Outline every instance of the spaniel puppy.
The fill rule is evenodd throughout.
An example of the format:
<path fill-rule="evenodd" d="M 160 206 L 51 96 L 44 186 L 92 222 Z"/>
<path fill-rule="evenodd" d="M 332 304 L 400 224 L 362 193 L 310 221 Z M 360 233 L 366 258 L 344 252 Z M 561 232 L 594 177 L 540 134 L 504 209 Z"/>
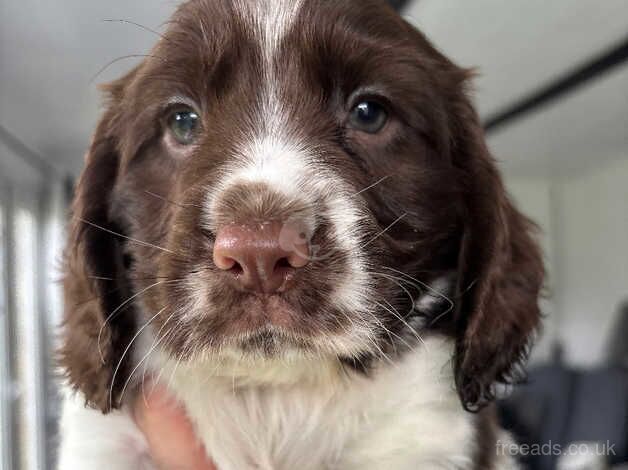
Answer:
<path fill-rule="evenodd" d="M 60 357 L 69 385 L 62 425 L 60 469 L 134 469 L 149 465 L 145 442 L 130 417 L 129 404 L 149 380 L 166 385 L 185 407 L 206 450 L 221 470 L 272 469 L 510 469 L 515 465 L 499 453 L 495 443 L 503 437 L 493 421 L 491 402 L 497 384 L 514 380 L 539 320 L 537 299 L 544 274 L 532 224 L 512 206 L 485 143 L 482 128 L 466 94 L 470 73 L 455 66 L 388 6 L 379 0 L 194 0 L 181 5 L 150 55 L 126 76 L 107 86 L 108 106 L 94 136 L 76 193 L 66 258 L 64 343 Z"/>

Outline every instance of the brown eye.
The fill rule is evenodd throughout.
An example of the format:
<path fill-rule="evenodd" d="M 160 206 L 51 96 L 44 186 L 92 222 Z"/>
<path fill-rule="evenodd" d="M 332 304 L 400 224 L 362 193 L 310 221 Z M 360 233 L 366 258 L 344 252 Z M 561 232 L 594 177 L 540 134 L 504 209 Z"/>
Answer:
<path fill-rule="evenodd" d="M 168 118 L 168 126 L 172 134 L 179 143 L 183 145 L 188 145 L 193 143 L 196 137 L 199 125 L 199 116 L 195 111 L 190 108 L 186 108 L 173 111 Z"/>
<path fill-rule="evenodd" d="M 385 125 L 388 119 L 388 114 L 382 105 L 381 105 L 375 101 L 363 101 L 354 106 L 349 117 L 349 122 L 352 127 L 356 129 L 367 133 L 374 134 L 380 131 Z"/>

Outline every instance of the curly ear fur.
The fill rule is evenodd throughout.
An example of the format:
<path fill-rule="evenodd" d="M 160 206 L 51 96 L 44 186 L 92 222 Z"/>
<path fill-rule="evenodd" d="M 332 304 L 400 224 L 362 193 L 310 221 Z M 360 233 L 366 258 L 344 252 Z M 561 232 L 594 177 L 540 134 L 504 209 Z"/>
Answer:
<path fill-rule="evenodd" d="M 458 295 L 461 301 L 455 317 L 457 340 L 455 362 L 456 385 L 463 404 L 468 409 L 474 410 L 495 397 L 495 383 L 510 383 L 518 378 L 521 363 L 526 359 L 530 342 L 539 325 L 540 315 L 538 300 L 544 277 L 544 268 L 539 246 L 534 237 L 536 226 L 513 206 L 507 195 L 497 168 L 485 145 L 483 132 L 475 113 L 466 102 L 459 112 L 461 135 L 456 144 L 460 165 L 464 168 L 466 183 L 466 205 L 465 224 L 459 259 Z"/>
<path fill-rule="evenodd" d="M 107 87 L 112 103 L 98 126 L 86 158 L 86 165 L 76 189 L 69 229 L 68 243 L 65 254 L 64 296 L 65 309 L 62 346 L 60 350 L 60 363 L 71 386 L 83 394 L 88 404 L 98 408 L 105 413 L 117 406 L 118 393 L 122 383 L 112 383 L 114 371 L 121 359 L 121 353 L 129 342 L 135 327 L 132 315 L 119 310 L 111 319 L 107 318 L 121 303 L 128 296 L 122 274 L 122 257 L 119 239 L 110 232 L 121 232 L 111 221 L 109 210 L 110 199 L 118 173 L 120 161 L 115 133 L 116 112 L 122 93 L 124 79 Z M 118 376 L 124 377 L 128 363 L 122 362 Z"/>

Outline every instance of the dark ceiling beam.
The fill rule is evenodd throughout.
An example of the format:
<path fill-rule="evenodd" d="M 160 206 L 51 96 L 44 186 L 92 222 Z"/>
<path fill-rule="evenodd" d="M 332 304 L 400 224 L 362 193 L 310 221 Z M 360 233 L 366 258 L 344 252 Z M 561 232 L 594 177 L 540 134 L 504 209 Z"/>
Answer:
<path fill-rule="evenodd" d="M 389 3 L 398 11 L 399 11 L 407 5 L 407 4 L 411 2 L 408 0 L 388 0 Z"/>
<path fill-rule="evenodd" d="M 628 60 L 628 36 L 618 43 L 560 77 L 508 106 L 504 109 L 488 117 L 485 121 L 484 126 L 487 132 L 493 132 L 529 114 L 542 108 L 572 92 L 586 83 L 598 78 Z"/>

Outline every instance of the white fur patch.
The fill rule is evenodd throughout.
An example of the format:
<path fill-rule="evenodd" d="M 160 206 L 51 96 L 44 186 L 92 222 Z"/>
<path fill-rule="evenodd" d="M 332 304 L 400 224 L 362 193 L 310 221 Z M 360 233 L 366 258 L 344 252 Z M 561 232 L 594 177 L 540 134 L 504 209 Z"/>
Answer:
<path fill-rule="evenodd" d="M 450 274 L 438 278 L 433 281 L 431 285 L 423 284 L 421 286 L 424 290 L 423 294 L 415 301 L 414 308 L 420 312 L 429 312 L 434 309 L 434 307 L 440 304 L 446 304 L 446 312 L 450 312 L 455 307 L 453 300 L 449 297 L 453 288 L 455 281 L 455 274 Z"/>
<path fill-rule="evenodd" d="M 367 470 L 434 468 L 456 470 L 471 468 L 477 437 L 475 417 L 462 409 L 453 384 L 452 366 L 453 342 L 441 337 L 431 337 L 394 365 L 382 363 L 370 378 L 344 372 L 337 363 L 313 359 L 291 362 L 261 362 L 254 367 L 235 361 L 217 368 L 215 363 L 198 361 L 180 364 L 157 351 L 149 356 L 149 371 L 172 390 L 185 406 L 196 427 L 198 436 L 220 470 L 318 470 L 322 469 Z M 133 421 L 127 408 L 105 415 L 96 410 L 85 408 L 82 397 L 67 393 L 61 428 L 60 470 L 90 469 L 147 470 L 152 468 L 146 458 L 146 443 Z M 500 456 L 493 470 L 511 470 L 517 467 L 509 456 Z M 508 443 L 508 435 L 502 434 L 499 439 Z"/>
<path fill-rule="evenodd" d="M 254 366 L 233 362 L 217 369 L 215 363 L 174 364 L 168 360 L 162 375 L 179 398 L 193 414 L 199 436 L 221 470 L 271 469 L 276 470 L 362 469 L 469 468 L 473 451 L 474 434 L 473 417 L 462 410 L 454 388 L 451 367 L 452 345 L 447 339 L 433 338 L 393 366 L 384 362 L 371 378 L 344 374 L 337 363 L 311 359 L 289 363 L 260 362 Z"/>
<path fill-rule="evenodd" d="M 304 0 L 235 0 L 234 3 L 238 12 L 253 26 L 263 47 L 265 56 L 270 63 L 281 41 L 290 28 L 298 14 Z"/>
<path fill-rule="evenodd" d="M 59 431 L 62 439 L 59 451 L 57 469 L 62 470 L 109 470 L 113 469 L 122 470 L 154 470 L 148 454 L 148 447 L 145 439 L 131 418 L 130 410 L 126 408 L 104 415 L 99 411 L 86 408 L 85 401 L 81 395 L 70 391 L 69 387 L 63 387 L 64 401 L 62 417 Z"/>

